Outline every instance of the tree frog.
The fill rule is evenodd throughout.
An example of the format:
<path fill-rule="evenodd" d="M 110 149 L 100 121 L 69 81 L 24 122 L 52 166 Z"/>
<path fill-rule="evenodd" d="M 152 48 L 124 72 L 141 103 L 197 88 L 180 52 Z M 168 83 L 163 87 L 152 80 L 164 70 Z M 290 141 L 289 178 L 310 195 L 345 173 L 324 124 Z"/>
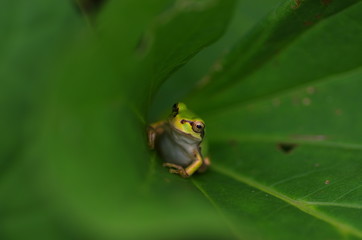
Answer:
<path fill-rule="evenodd" d="M 156 122 L 152 124 L 148 127 L 148 143 L 151 149 L 156 149 L 160 156 L 164 161 L 163 166 L 168 167 L 170 173 L 174 173 L 179 175 L 184 178 L 189 177 L 197 171 L 200 172 L 204 172 L 210 164 L 209 158 L 204 156 L 206 149 L 203 141 L 205 133 L 205 124 L 203 120 L 199 118 L 187 108 L 184 103 L 177 103 L 172 106 L 172 111 L 167 120 Z"/>

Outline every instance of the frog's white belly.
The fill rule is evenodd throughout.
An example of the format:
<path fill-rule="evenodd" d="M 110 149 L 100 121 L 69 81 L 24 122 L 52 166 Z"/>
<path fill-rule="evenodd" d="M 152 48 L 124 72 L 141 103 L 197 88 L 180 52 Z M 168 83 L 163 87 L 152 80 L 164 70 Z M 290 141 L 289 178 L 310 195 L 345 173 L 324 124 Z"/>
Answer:
<path fill-rule="evenodd" d="M 160 135 L 156 145 L 161 156 L 164 161 L 169 163 L 173 163 L 185 167 L 191 164 L 195 160 L 195 156 L 194 151 L 199 152 L 199 146 L 200 142 L 196 141 L 189 137 L 177 133 L 173 131 L 166 131 L 161 135 Z"/>

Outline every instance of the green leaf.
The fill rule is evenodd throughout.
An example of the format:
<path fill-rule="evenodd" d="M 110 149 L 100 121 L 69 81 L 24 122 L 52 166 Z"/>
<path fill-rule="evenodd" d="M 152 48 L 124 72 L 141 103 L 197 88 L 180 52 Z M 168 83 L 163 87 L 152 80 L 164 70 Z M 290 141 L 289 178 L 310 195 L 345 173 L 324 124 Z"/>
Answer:
<path fill-rule="evenodd" d="M 258 22 L 260 18 L 266 16 L 276 4 L 280 2 L 280 0 L 271 0 L 267 1 L 261 0 L 254 0 L 253 2 L 247 1 L 239 1 L 233 10 L 235 14 L 227 30 L 220 40 L 211 46 L 208 47 L 191 59 L 190 62 L 174 74 L 161 86 L 156 95 L 149 113 L 150 118 L 153 121 L 157 121 L 162 113 L 164 113 L 165 109 L 169 112 L 169 107 L 181 99 L 183 99 L 195 86 L 195 81 L 203 78 L 206 72 L 211 68 L 218 64 L 218 59 L 231 49 L 229 48 L 234 45 L 247 32 Z"/>
<path fill-rule="evenodd" d="M 249 34 L 241 40 L 238 46 L 234 48 L 230 54 L 222 60 L 218 64 L 199 84 L 198 98 L 206 96 L 211 100 L 210 105 L 214 109 L 218 106 L 222 106 L 244 102 L 257 97 L 261 98 L 267 95 L 287 89 L 335 74 L 347 71 L 359 66 L 361 60 L 355 59 L 355 50 L 361 48 L 359 41 L 359 28 L 358 24 L 359 19 L 358 10 L 351 10 L 357 8 L 359 1 L 333 1 L 287 1 L 282 4 Z M 344 54 L 342 60 L 339 50 Z M 336 64 L 331 69 L 331 62 Z M 349 35 L 345 32 L 354 33 Z"/>
<path fill-rule="evenodd" d="M 234 1 L 206 0 L 108 1 L 90 16 L 78 11 L 75 3 L 37 0 L 37 4 L 22 1 L 16 4 L 8 2 L 2 12 L 0 47 L 3 53 L 0 60 L 1 92 L 1 117 L 0 176 L 0 235 L 6 239 L 76 239 L 167 239 L 171 238 L 243 239 L 362 239 L 361 212 L 361 165 L 359 155 L 361 148 L 359 125 L 362 118 L 359 108 L 362 71 L 359 53 L 361 49 L 362 3 L 358 1 L 285 1 L 271 9 L 272 1 L 241 2 L 235 6 Z M 146 131 L 149 119 L 159 119 L 160 112 L 167 112 L 174 100 L 186 100 L 188 106 L 205 119 L 212 166 L 208 172 L 185 179 L 168 173 L 155 154 L 147 150 Z M 196 57 L 180 71 L 175 72 L 202 49 L 222 36 L 235 7 L 236 14 L 225 37 Z M 232 49 L 212 65 L 211 61 L 227 49 Z M 269 15 L 259 20 L 268 11 Z"/>
<path fill-rule="evenodd" d="M 75 14 L 71 12 L 69 4 L 57 3 L 53 6 L 49 1 L 36 0 L 33 4 L 26 1 L 21 1 L 17 3 L 11 1 L 7 1 L 1 10 L 0 41 L 0 50 L 2 53 L 0 59 L 1 93 L 0 105 L 1 111 L 6 112 L 1 118 L 0 130 L 3 138 L 0 145 L 0 161 L 5 161 L 8 157 L 12 157 L 19 146 L 16 146 L 24 139 L 22 128 L 15 125 L 23 126 L 30 114 L 29 113 L 36 103 L 31 100 L 38 94 L 33 92 L 42 87 L 43 79 L 51 65 L 51 63 L 64 49 L 67 41 L 70 41 L 75 30 L 81 27 L 82 23 Z M 50 11 L 49 8 L 53 8 L 57 11 Z"/>
<path fill-rule="evenodd" d="M 321 1 L 301 1 L 297 9 L 293 4 L 293 0 L 282 5 L 264 21 L 260 30 L 252 33 L 232 52 L 225 59 L 221 69 L 210 74 L 209 83 L 199 89 L 199 95 L 191 97 L 188 102 L 194 102 L 207 94 L 208 103 L 202 115 L 207 123 L 211 154 L 214 164 L 209 176 L 195 180 L 195 184 L 227 220 L 238 238 L 245 239 L 361 239 L 361 175 L 359 124 L 362 118 L 357 103 L 362 100 L 360 93 L 362 72 L 361 61 L 357 53 L 361 50 L 361 33 L 362 19 L 360 13 L 362 5 L 359 1 L 352 2 Z M 259 43 L 244 45 L 247 38 L 261 40 L 264 47 L 260 47 Z M 309 23 L 314 15 L 323 13 L 317 22 Z"/>
<path fill-rule="evenodd" d="M 2 1 L 2 6 L 0 10 L 0 52 L 0 110 L 1 114 L 0 123 L 0 200 L 1 224 L 0 235 L 2 239 L 30 239 L 32 235 L 37 239 L 57 239 L 54 234 L 53 225 L 50 219 L 49 212 L 45 210 L 46 201 L 38 194 L 39 185 L 35 180 L 39 171 L 36 161 L 25 157 L 38 132 L 38 116 L 39 106 L 47 93 L 47 77 L 52 67 L 57 60 L 68 47 L 69 42 L 74 41 L 74 34 L 85 26 L 83 22 L 75 12 L 69 2 L 63 1 L 34 0 L 34 1 L 22 0 L 18 1 Z"/>
<path fill-rule="evenodd" d="M 6 236 L 23 239 L 30 234 L 29 230 L 11 232 L 24 228 L 25 210 L 31 212 L 28 222 L 40 215 L 39 224 L 35 221 L 32 235 L 46 239 L 76 237 L 101 239 L 138 238 L 159 239 L 171 234 L 182 238 L 194 236 L 204 237 L 210 235 L 224 236 L 225 225 L 219 223 L 216 215 L 195 188 L 185 185 L 185 181 L 155 168 L 158 164 L 147 148 L 145 132 L 145 120 L 146 107 L 156 88 L 171 73 L 204 47 L 217 39 L 222 34 L 229 19 L 234 1 L 177 1 L 164 0 L 139 2 L 131 1 L 115 1 L 107 3 L 97 17 L 95 28 L 81 27 L 70 33 L 61 29 L 50 37 L 60 34 L 69 34 L 70 42 L 62 55 L 50 54 L 50 58 L 40 59 L 47 63 L 45 73 L 34 96 L 27 100 L 34 103 L 34 111 L 29 112 L 29 119 L 20 126 L 30 133 L 28 142 L 21 153 L 21 161 L 11 169 L 11 177 L 3 181 L 4 191 L 10 196 L 3 202 L 10 206 L 8 216 L 14 216 L 14 209 L 22 209 L 17 202 L 10 202 L 15 193 L 24 187 L 33 195 L 34 203 L 25 206 L 19 217 L 6 226 Z M 19 190 L 12 190 L 19 182 L 13 177 L 24 172 L 32 180 L 30 185 L 23 181 Z M 82 21 L 83 16 L 79 15 L 66 3 L 67 13 L 74 14 L 77 21 Z M 42 221 L 48 221 L 49 225 L 41 233 Z M 35 13 L 40 15 L 49 10 L 58 11 L 50 7 Z M 41 51 L 41 46 L 34 46 L 34 50 Z M 35 57 L 32 52 L 27 61 Z M 3 76 L 13 77 L 10 72 Z"/>

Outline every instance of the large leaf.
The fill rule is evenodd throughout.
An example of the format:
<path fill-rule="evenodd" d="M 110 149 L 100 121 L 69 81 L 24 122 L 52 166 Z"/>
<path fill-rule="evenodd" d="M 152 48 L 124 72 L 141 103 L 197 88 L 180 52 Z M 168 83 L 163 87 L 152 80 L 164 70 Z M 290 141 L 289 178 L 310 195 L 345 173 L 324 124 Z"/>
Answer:
<path fill-rule="evenodd" d="M 161 91 L 155 106 L 151 107 L 151 101 L 164 81 L 199 51 L 222 35 L 234 5 L 233 1 L 211 0 L 108 1 L 91 19 L 91 25 L 83 24 L 83 17 L 68 2 L 60 3 L 39 1 L 36 8 L 11 4 L 2 15 L 6 23 L 30 15 L 34 25 L 27 25 L 29 19 L 14 21 L 19 31 L 1 30 L 8 37 L 0 39 L 1 49 L 9 49 L 2 59 L 1 76 L 3 80 L 1 111 L 6 113 L 2 119 L 0 203 L 1 217 L 0 235 L 5 239 L 132 239 L 206 238 L 211 239 L 361 239 L 361 174 L 359 128 L 362 117 L 358 110 L 360 82 L 362 75 L 361 60 L 358 55 L 361 45 L 362 5 L 357 1 L 286 1 L 277 6 L 248 33 L 244 34 L 247 28 L 269 9 L 271 1 L 260 6 L 260 2 L 241 4 L 228 33 L 230 39 L 211 48 L 189 65 L 184 71 L 176 72 L 169 91 Z M 206 120 L 212 165 L 210 171 L 186 180 L 170 174 L 161 167 L 161 161 L 147 149 L 145 131 L 147 124 L 146 119 L 155 118 L 168 104 L 189 92 L 188 105 Z M 210 72 L 198 81 L 211 58 L 236 42 L 237 46 L 215 63 Z M 53 21 L 36 21 L 36 16 L 54 16 Z M 240 21 L 250 14 L 250 23 Z"/>
<path fill-rule="evenodd" d="M 72 34 L 61 29 L 50 37 L 55 37 L 59 34 L 70 34 L 74 40 L 62 56 L 50 54 L 50 58 L 41 59 L 47 69 L 42 79 L 37 82 L 39 87 L 28 101 L 34 104 L 34 110 L 29 115 L 30 120 L 20 125 L 29 133 L 27 144 L 21 150 L 21 161 L 14 165 L 9 178 L 3 181 L 3 195 L 10 195 L 2 200 L 7 207 L 8 217 L 2 217 L 8 221 L 4 236 L 23 239 L 30 235 L 43 239 L 77 237 L 101 239 L 125 238 L 158 239 L 172 234 L 177 237 L 204 236 L 215 234 L 224 236 L 225 227 L 195 189 L 185 184 L 183 180 L 170 175 L 163 171 L 154 176 L 156 163 L 155 156 L 148 151 L 145 139 L 145 120 L 146 107 L 156 88 L 169 75 L 205 46 L 216 40 L 223 32 L 230 16 L 234 1 L 171 1 L 167 0 L 138 2 L 132 1 L 110 1 L 99 14 L 94 28 L 80 27 Z M 33 194 L 35 200 L 24 206 L 11 200 L 22 191 L 12 190 L 18 185 Z M 68 1 L 65 5 L 68 13 L 81 23 L 82 16 L 77 16 Z M 40 14 L 53 9 L 49 7 L 35 12 Z M 25 180 L 20 181 L 15 177 L 23 174 Z M 12 73 L 5 73 L 4 77 L 13 78 Z M 51 26 L 38 29 L 47 32 Z M 35 54 L 28 54 L 28 63 Z M 40 46 L 33 46 L 34 50 L 41 51 Z M 29 222 L 33 224 L 25 229 L 24 225 Z M 31 178 L 31 185 L 25 181 Z M 15 211 L 21 211 L 17 217 Z M 15 47 L 13 51 L 21 51 Z"/>
<path fill-rule="evenodd" d="M 159 89 L 153 103 L 149 113 L 150 118 L 154 121 L 157 121 L 162 113 L 166 110 L 168 115 L 170 106 L 175 102 L 179 101 L 185 97 L 195 86 L 195 81 L 209 77 L 204 75 L 209 69 L 219 65 L 219 60 L 220 56 L 225 55 L 236 42 L 258 22 L 260 18 L 264 16 L 271 11 L 280 0 L 271 0 L 267 1 L 263 0 L 255 0 L 253 1 L 239 1 L 235 7 L 233 20 L 230 23 L 226 32 L 221 39 L 211 46 L 208 47 L 192 58 L 188 64 L 170 77 Z"/>
<path fill-rule="evenodd" d="M 249 34 L 239 44 L 231 53 L 219 62 L 219 66 L 213 69 L 199 84 L 198 97 L 212 97 L 211 108 L 244 102 L 252 98 L 260 97 L 287 89 L 335 74 L 349 70 L 359 66 L 361 60 L 355 57 L 355 52 L 362 47 L 359 43 L 360 32 L 358 25 L 352 24 L 359 21 L 358 11 L 356 6 L 360 1 L 338 1 L 334 2 L 328 1 L 287 1 L 282 4 Z M 335 63 L 332 69 L 330 62 Z M 339 56 L 343 52 L 343 59 Z M 345 32 L 354 33 L 349 35 Z"/>
<path fill-rule="evenodd" d="M 1 216 L 0 239 L 25 239 L 33 236 L 39 239 L 56 239 L 54 234 L 53 227 L 48 211 L 44 210 L 45 201 L 36 193 L 39 187 L 35 181 L 38 171 L 36 162 L 24 157 L 26 151 L 33 142 L 37 132 L 37 124 L 39 119 L 36 117 L 39 103 L 43 101 L 47 90 L 46 85 L 47 81 L 46 76 L 63 51 L 67 48 L 69 42 L 73 41 L 75 32 L 84 27 L 83 21 L 66 1 L 55 1 L 41 0 L 29 1 L 25 0 L 15 1 L 8 1 L 4 0 L 0 12 L 0 93 L 0 176 L 0 208 Z"/>
<path fill-rule="evenodd" d="M 206 84 L 198 93 L 207 95 L 209 104 L 203 110 L 212 144 L 210 148 L 214 161 L 213 171 L 206 177 L 197 179 L 195 184 L 221 213 L 225 215 L 238 238 L 247 239 L 347 239 L 362 238 L 361 213 L 361 171 L 362 167 L 359 155 L 361 141 L 359 135 L 362 116 L 359 112 L 359 108 L 362 71 L 361 59 L 357 53 L 361 51 L 362 4 L 358 1 L 321 1 L 301 1 L 297 8 L 292 1 L 282 5 L 261 25 L 263 29 L 251 34 L 251 39 L 259 39 L 266 48 L 260 46 L 251 51 L 253 44 L 246 46 L 243 40 L 237 49 L 245 49 L 246 57 L 241 50 L 232 51 L 226 59 L 221 71 L 213 73 Z"/>

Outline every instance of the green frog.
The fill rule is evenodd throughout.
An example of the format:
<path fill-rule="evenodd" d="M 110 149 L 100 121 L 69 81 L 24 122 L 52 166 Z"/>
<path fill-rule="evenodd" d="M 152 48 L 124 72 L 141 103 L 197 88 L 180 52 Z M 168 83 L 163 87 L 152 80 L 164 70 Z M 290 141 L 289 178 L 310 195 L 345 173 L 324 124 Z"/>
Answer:
<path fill-rule="evenodd" d="M 180 102 L 173 105 L 172 111 L 167 120 L 156 122 L 152 124 L 148 127 L 148 143 L 151 149 L 156 149 L 159 154 L 164 161 L 163 166 L 168 167 L 170 173 L 177 174 L 186 179 L 196 172 L 204 172 L 210 164 L 210 160 L 209 157 L 204 157 L 206 154 L 206 145 L 204 141 L 205 131 L 205 122 L 188 109 L 185 104 Z"/>

